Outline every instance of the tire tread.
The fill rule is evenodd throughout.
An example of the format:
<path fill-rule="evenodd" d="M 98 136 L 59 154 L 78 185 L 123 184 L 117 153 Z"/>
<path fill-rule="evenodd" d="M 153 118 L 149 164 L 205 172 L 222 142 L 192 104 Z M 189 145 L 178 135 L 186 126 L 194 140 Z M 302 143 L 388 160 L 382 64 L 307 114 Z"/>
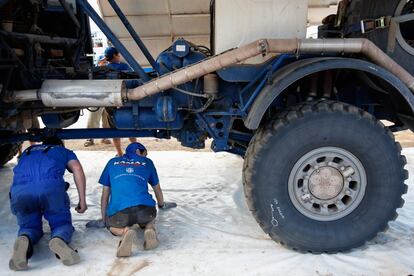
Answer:
<path fill-rule="evenodd" d="M 340 252 L 349 252 L 351 249 L 345 251 L 341 250 L 325 252 L 319 251 L 311 251 L 296 245 L 292 245 L 282 240 L 276 235 L 271 232 L 269 225 L 263 225 L 260 221 L 260 211 L 254 208 L 256 199 L 255 195 L 255 188 L 252 182 L 253 173 L 251 170 L 261 151 L 265 145 L 266 137 L 269 137 L 280 131 L 292 122 L 308 114 L 313 113 L 339 112 L 345 114 L 353 114 L 357 120 L 366 120 L 373 124 L 383 129 L 383 133 L 390 138 L 401 161 L 401 178 L 405 180 L 408 179 L 408 171 L 403 168 L 407 162 L 405 156 L 401 155 L 401 145 L 395 139 L 393 133 L 372 115 L 354 106 L 340 102 L 330 101 L 317 101 L 315 102 L 308 102 L 301 104 L 289 109 L 288 112 L 284 112 L 276 115 L 273 119 L 265 123 L 257 132 L 251 141 L 246 153 L 243 172 L 243 184 L 245 193 L 245 197 L 250 210 L 255 218 L 261 225 L 263 230 L 275 241 L 287 248 L 300 252 L 318 254 L 325 253 L 334 254 Z M 396 210 L 391 218 L 378 230 L 376 234 L 353 247 L 356 248 L 363 246 L 370 240 L 374 238 L 380 233 L 384 232 L 388 229 L 390 221 L 394 221 L 398 216 Z M 400 188 L 402 195 L 407 193 L 408 186 L 403 182 Z M 401 208 L 404 204 L 402 197 L 399 204 L 396 208 Z"/>

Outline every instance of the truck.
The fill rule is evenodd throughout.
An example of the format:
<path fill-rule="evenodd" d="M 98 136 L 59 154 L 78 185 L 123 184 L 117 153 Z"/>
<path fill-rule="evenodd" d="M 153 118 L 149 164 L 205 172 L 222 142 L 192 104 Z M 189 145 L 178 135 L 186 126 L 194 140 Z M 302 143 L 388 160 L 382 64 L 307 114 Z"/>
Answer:
<path fill-rule="evenodd" d="M 0 0 L 0 163 L 5 164 L 12 159 L 23 140 L 38 141 L 51 136 L 68 139 L 115 137 L 154 137 L 162 139 L 176 138 L 183 146 L 197 149 L 204 148 L 206 139 L 212 139 L 211 147 L 215 152 L 224 151 L 242 156 L 244 160 L 242 181 L 248 206 L 260 226 L 274 241 L 299 252 L 322 253 L 345 252 L 363 245 L 381 232 L 386 231 L 389 223 L 397 218 L 397 209 L 404 205 L 403 196 L 407 191 L 406 158 L 401 154 L 402 150 L 393 133 L 414 128 L 414 69 L 413 0 L 343 0 L 339 2 L 337 12 L 325 18 L 319 28 L 317 39 L 308 39 L 301 37 L 266 37 L 217 53 L 211 49 L 216 44 L 200 45 L 183 38 L 174 39 L 173 43 L 154 58 L 116 0 L 102 1 L 111 7 L 118 23 L 122 25 L 149 64 L 149 68 L 143 68 L 110 26 L 86 0 Z M 124 72 L 93 66 L 90 17 L 125 58 L 132 70 Z M 114 125 L 111 129 L 67 129 L 76 122 L 84 109 L 94 110 L 104 106 Z M 296 1 L 273 0 L 281 14 Z M 214 22 L 215 1 L 211 1 L 211 32 L 221 22 Z M 40 116 L 46 128 L 36 128 L 33 121 Z"/>

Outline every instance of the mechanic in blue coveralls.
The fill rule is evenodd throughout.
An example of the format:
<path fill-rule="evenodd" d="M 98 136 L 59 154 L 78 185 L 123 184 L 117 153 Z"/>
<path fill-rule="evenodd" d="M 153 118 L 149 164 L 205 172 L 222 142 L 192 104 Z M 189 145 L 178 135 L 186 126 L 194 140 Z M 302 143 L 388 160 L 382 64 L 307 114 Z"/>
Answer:
<path fill-rule="evenodd" d="M 154 192 L 158 205 L 159 209 L 166 209 L 178 206 L 174 203 L 164 201 L 163 194 L 160 185 L 156 169 L 152 161 L 147 157 L 147 149 L 141 144 L 136 142 L 130 144 L 127 148 L 124 156 L 111 159 L 107 164 L 100 178 L 99 183 L 103 185 L 103 190 L 101 200 L 101 206 L 102 218 L 112 234 L 118 236 L 122 237 L 117 250 L 117 257 L 127 257 L 131 255 L 132 243 L 136 239 L 139 228 L 144 228 L 144 249 L 149 250 L 157 247 L 158 243 L 155 227 L 155 220 L 157 212 L 155 207 L 156 203 L 148 191 L 148 184 L 150 184 Z"/>
<path fill-rule="evenodd" d="M 11 209 L 17 220 L 19 226 L 18 237 L 15 242 L 12 257 L 9 263 L 10 270 L 28 270 L 28 259 L 33 255 L 33 245 L 37 243 L 43 235 L 42 222 L 42 215 L 47 220 L 51 229 L 51 239 L 49 243 L 49 248 L 64 265 L 73 265 L 80 261 L 79 254 L 69 246 L 74 230 L 72 223 L 69 198 L 67 192 L 69 184 L 65 182 L 63 177 L 66 169 L 73 173 L 74 179 L 78 192 L 79 202 L 75 210 L 79 213 L 84 213 L 87 209 L 85 194 L 86 183 L 83 169 L 75 154 L 71 151 L 65 148 L 62 140 L 54 137 L 45 139 L 42 145 L 33 145 L 24 151 L 17 165 L 14 169 L 14 177 L 10 192 Z"/>

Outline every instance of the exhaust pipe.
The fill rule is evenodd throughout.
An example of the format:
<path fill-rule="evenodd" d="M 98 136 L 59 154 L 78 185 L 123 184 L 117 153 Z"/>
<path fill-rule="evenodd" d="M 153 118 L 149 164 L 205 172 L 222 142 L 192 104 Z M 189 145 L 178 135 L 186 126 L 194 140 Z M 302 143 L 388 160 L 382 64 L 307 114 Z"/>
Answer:
<path fill-rule="evenodd" d="M 224 68 L 238 63 L 259 55 L 264 55 L 270 53 L 278 54 L 287 53 L 298 54 L 302 53 L 306 54 L 339 53 L 347 53 L 362 54 L 375 63 L 391 72 L 398 77 L 414 92 L 414 77 L 380 49 L 373 43 L 366 39 L 267 39 L 263 39 L 210 58 L 198 63 L 175 71 L 146 83 L 143 85 L 127 91 L 127 96 L 128 100 L 139 100 L 144 98 L 172 88 Z"/>
<path fill-rule="evenodd" d="M 30 101 L 41 100 L 44 105 L 48 107 L 103 107 L 113 107 L 122 106 L 125 99 L 127 89 L 123 80 L 45 80 L 39 90 L 28 90 L 16 91 L 13 98 L 17 101 Z"/>
<path fill-rule="evenodd" d="M 48 80 L 44 81 L 40 90 L 15 91 L 15 100 L 26 101 L 41 100 L 45 106 L 52 107 L 111 107 L 122 106 L 125 100 L 140 100 L 209 74 L 259 55 L 288 53 L 295 54 L 312 54 L 335 53 L 362 54 L 378 65 L 388 70 L 399 78 L 414 92 L 414 77 L 373 43 L 366 39 L 263 39 L 226 52 L 152 80 L 134 89 L 127 89 L 123 80 Z"/>

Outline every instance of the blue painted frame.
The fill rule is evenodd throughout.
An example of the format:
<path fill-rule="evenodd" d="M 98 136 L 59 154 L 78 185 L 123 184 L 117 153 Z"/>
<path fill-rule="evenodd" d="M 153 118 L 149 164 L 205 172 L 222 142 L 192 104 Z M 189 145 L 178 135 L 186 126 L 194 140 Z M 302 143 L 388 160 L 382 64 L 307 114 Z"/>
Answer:
<path fill-rule="evenodd" d="M 28 141 L 38 142 L 42 141 L 46 137 L 55 136 L 59 138 L 64 140 L 79 139 L 95 139 L 111 137 L 112 138 L 144 137 L 169 138 L 169 134 L 167 131 L 147 130 L 121 130 L 109 128 L 89 129 L 52 129 L 46 128 L 42 129 L 34 130 L 31 132 L 19 134 L 15 134 L 9 137 L 0 137 L 0 144 L 17 143 L 17 142 Z"/>

